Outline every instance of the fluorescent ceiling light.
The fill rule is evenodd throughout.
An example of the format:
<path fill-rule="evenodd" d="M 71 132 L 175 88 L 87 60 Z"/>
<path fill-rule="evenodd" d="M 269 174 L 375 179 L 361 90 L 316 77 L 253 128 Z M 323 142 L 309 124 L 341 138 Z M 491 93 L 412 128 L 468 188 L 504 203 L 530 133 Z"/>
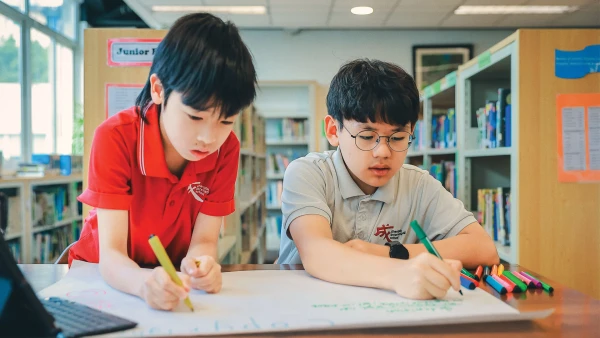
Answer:
<path fill-rule="evenodd" d="M 372 7 L 360 6 L 358 7 L 353 7 L 351 10 L 352 13 L 356 15 L 367 15 L 373 13 L 373 9 Z"/>
<path fill-rule="evenodd" d="M 454 12 L 454 14 L 461 15 L 474 15 L 497 14 L 561 14 L 576 11 L 579 6 L 459 6 Z"/>
<path fill-rule="evenodd" d="M 208 12 L 213 13 L 236 14 L 259 15 L 266 14 L 266 6 L 152 6 L 152 11 L 157 12 Z"/>

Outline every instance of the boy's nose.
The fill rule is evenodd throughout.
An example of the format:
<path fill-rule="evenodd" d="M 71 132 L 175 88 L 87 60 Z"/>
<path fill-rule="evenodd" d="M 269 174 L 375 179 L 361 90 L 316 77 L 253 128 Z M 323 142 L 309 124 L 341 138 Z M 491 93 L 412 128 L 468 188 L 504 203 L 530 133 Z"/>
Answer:
<path fill-rule="evenodd" d="M 374 157 L 381 157 L 386 158 L 391 156 L 391 150 L 387 142 L 382 138 L 380 141 L 372 151 L 373 151 L 373 153 Z"/>

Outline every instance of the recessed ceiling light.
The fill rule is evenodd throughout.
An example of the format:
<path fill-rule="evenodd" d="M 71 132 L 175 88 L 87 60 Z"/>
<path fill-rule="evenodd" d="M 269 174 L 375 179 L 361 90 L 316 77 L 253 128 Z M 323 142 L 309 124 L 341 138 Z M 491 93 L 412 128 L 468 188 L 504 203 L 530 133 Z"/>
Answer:
<path fill-rule="evenodd" d="M 152 11 L 157 12 L 205 12 L 214 13 L 235 14 L 258 15 L 266 14 L 266 6 L 152 6 Z"/>
<path fill-rule="evenodd" d="M 364 6 L 361 6 L 357 7 L 353 7 L 351 10 L 352 13 L 356 15 L 367 15 L 373 13 L 373 8 L 371 7 Z"/>
<path fill-rule="evenodd" d="M 580 7 L 576 6 L 459 6 L 454 12 L 454 14 L 461 15 L 474 15 L 497 14 L 561 14 L 575 11 Z"/>

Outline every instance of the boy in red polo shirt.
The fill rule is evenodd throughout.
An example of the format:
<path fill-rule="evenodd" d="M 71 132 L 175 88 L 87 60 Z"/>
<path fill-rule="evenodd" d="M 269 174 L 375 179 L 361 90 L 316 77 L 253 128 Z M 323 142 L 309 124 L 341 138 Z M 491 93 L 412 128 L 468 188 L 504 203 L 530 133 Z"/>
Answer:
<path fill-rule="evenodd" d="M 234 25 L 209 14 L 195 13 L 181 18 L 173 26 L 157 48 L 148 80 L 133 108 L 123 111 L 108 119 L 96 129 L 90 156 L 88 187 L 78 199 L 95 208 L 86 219 L 80 239 L 69 251 L 69 265 L 73 259 L 99 263 L 101 274 L 108 284 L 121 291 L 141 297 L 153 308 L 171 310 L 186 296 L 191 288 L 214 292 L 221 290 L 221 266 L 216 262 L 218 237 L 223 217 L 234 211 L 234 187 L 237 174 L 240 144 L 232 130 L 239 111 L 250 104 L 255 96 L 256 75 L 251 56 Z M 139 266 L 157 266 L 158 262 L 148 242 L 151 233 L 159 237 L 173 263 L 181 269 L 182 287 L 175 284 L 160 266 L 148 271 Z"/>

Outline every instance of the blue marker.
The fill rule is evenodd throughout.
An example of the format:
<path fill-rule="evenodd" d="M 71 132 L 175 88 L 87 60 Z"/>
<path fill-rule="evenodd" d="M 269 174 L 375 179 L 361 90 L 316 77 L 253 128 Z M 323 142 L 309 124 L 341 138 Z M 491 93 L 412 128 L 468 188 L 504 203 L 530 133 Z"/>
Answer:
<path fill-rule="evenodd" d="M 507 293 L 507 292 L 506 288 L 493 279 L 490 275 L 486 275 L 484 278 L 484 281 L 496 291 L 500 294 L 504 294 Z"/>
<path fill-rule="evenodd" d="M 462 286 L 470 290 L 474 290 L 476 288 L 475 284 L 471 281 L 468 280 L 461 275 L 460 278 L 461 286 Z"/>

